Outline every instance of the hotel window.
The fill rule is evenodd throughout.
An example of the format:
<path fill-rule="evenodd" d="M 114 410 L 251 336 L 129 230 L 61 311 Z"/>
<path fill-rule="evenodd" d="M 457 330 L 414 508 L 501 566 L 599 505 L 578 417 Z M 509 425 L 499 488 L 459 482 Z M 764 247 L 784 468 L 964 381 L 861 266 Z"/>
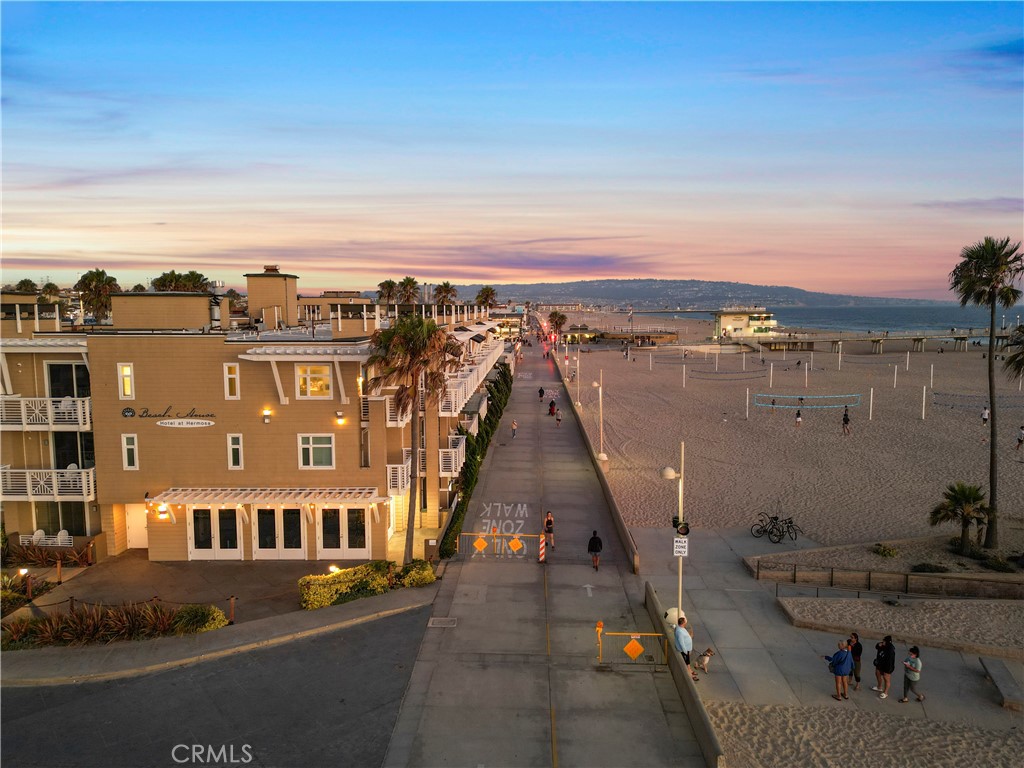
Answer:
<path fill-rule="evenodd" d="M 370 432 L 368 427 L 361 427 L 360 432 L 360 467 L 366 468 L 370 466 Z"/>
<path fill-rule="evenodd" d="M 232 470 L 240 470 L 244 468 L 243 455 L 243 443 L 241 434 L 227 434 L 228 468 Z"/>
<path fill-rule="evenodd" d="M 139 470 L 137 439 L 137 435 L 133 434 L 122 434 L 122 447 L 123 469 L 128 470 Z"/>
<path fill-rule="evenodd" d="M 333 435 L 326 435 L 298 435 L 300 464 L 300 469 L 334 469 Z"/>
<path fill-rule="evenodd" d="M 296 365 L 297 379 L 297 399 L 318 399 L 331 397 L 331 369 L 329 365 Z"/>
<path fill-rule="evenodd" d="M 238 363 L 224 363 L 224 397 L 228 400 L 235 400 L 240 399 L 240 367 Z"/>
<path fill-rule="evenodd" d="M 133 369 L 133 364 L 129 363 L 118 363 L 117 365 L 119 384 L 118 391 L 120 400 L 135 400 L 135 395 Z"/>

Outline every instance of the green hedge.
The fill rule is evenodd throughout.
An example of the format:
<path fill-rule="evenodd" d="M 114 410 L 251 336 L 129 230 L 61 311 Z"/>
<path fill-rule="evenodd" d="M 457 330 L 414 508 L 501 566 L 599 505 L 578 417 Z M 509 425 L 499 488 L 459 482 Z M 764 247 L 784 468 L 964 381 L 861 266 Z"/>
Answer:
<path fill-rule="evenodd" d="M 477 436 L 468 435 L 460 427 L 460 432 L 466 435 L 466 458 L 457 483 L 459 491 L 459 501 L 450 524 L 439 548 L 439 557 L 448 558 L 455 554 L 458 539 L 479 473 L 479 469 L 485 456 L 491 439 L 498 426 L 512 391 L 513 378 L 510 367 L 503 362 L 496 366 L 498 377 L 487 384 L 489 398 L 488 411 L 486 416 L 479 426 Z"/>
<path fill-rule="evenodd" d="M 397 572 L 394 561 L 374 561 L 361 565 L 327 574 L 306 575 L 299 580 L 300 604 L 303 609 L 310 610 L 347 602 L 364 597 L 382 594 L 396 588 L 425 586 L 436 580 L 432 567 L 425 560 L 413 560 Z"/>

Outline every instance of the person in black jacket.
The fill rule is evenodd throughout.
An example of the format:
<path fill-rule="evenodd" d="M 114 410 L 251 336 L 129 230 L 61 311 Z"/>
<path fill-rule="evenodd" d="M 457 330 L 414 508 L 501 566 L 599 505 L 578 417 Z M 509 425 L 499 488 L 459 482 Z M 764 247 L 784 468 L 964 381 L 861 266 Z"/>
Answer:
<path fill-rule="evenodd" d="M 863 647 L 859 639 L 858 633 L 852 632 L 848 642 L 854 665 L 851 677 L 854 679 L 849 682 L 855 682 L 853 690 L 859 690 L 861 679 L 861 659 Z"/>
<path fill-rule="evenodd" d="M 879 698 L 884 699 L 888 697 L 891 681 L 891 675 L 895 668 L 895 650 L 891 636 L 885 636 L 882 641 L 876 644 L 876 657 L 874 662 L 877 684 L 871 690 L 879 692 Z"/>

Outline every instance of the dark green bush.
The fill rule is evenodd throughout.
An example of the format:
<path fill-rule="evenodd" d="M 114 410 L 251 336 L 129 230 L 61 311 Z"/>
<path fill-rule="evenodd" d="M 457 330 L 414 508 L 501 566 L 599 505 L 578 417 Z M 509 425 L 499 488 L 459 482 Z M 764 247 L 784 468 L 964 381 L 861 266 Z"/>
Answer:
<path fill-rule="evenodd" d="M 875 554 L 888 558 L 895 558 L 899 553 L 897 548 L 879 543 L 876 543 L 872 549 Z"/>
<path fill-rule="evenodd" d="M 920 563 L 916 564 L 911 567 L 911 572 L 920 573 L 945 573 L 949 572 L 949 568 L 941 565 L 925 562 L 927 563 Z"/>

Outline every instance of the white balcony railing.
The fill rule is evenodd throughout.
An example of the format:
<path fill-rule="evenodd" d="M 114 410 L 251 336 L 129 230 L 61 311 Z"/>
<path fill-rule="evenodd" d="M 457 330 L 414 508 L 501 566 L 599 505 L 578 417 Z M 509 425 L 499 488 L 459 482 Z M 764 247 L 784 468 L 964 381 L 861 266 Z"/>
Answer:
<path fill-rule="evenodd" d="M 62 501 L 94 501 L 96 496 L 94 469 L 59 470 L 51 469 L 0 469 L 0 501 L 32 501 L 39 500 Z"/>
<path fill-rule="evenodd" d="M 394 396 L 388 396 L 385 398 L 386 406 L 386 422 L 388 427 L 403 427 L 409 423 L 411 419 L 411 409 L 403 415 L 400 415 L 396 405 Z"/>
<path fill-rule="evenodd" d="M 439 410 L 441 415 L 453 416 L 458 415 L 469 399 L 483 382 L 486 376 L 498 361 L 503 353 L 504 345 L 500 339 L 492 339 L 482 345 L 474 356 L 467 361 L 455 376 L 449 381 L 447 391 L 440 403 Z"/>
<path fill-rule="evenodd" d="M 399 465 L 391 464 L 387 465 L 388 485 L 388 496 L 400 496 L 405 494 L 409 490 L 411 473 L 411 462 L 407 454 L 404 463 Z"/>
<path fill-rule="evenodd" d="M 479 414 L 468 414 L 467 416 L 460 420 L 459 425 L 463 427 L 468 434 L 475 436 L 479 434 Z"/>
<path fill-rule="evenodd" d="M 92 431 L 91 398 L 25 398 L 18 396 L 1 396 L 0 401 L 0 429 L 7 431 Z"/>
<path fill-rule="evenodd" d="M 439 450 L 439 475 L 443 477 L 451 477 L 458 476 L 465 461 L 465 450 L 466 440 L 464 435 L 453 435 L 448 438 L 449 444 L 449 448 Z"/>
<path fill-rule="evenodd" d="M 426 476 L 427 470 L 426 451 L 422 449 L 419 452 L 419 477 L 423 477 Z M 403 448 L 403 456 L 406 461 L 411 463 L 411 448 Z"/>

